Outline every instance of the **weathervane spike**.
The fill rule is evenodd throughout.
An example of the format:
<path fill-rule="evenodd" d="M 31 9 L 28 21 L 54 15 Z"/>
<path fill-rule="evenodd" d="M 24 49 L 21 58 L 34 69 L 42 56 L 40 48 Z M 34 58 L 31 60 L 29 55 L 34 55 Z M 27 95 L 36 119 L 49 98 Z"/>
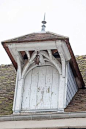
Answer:
<path fill-rule="evenodd" d="M 42 30 L 40 31 L 45 31 L 46 26 L 44 25 L 48 22 L 45 21 L 45 13 L 44 16 L 44 20 L 42 21 L 43 25 L 42 26 Z"/>

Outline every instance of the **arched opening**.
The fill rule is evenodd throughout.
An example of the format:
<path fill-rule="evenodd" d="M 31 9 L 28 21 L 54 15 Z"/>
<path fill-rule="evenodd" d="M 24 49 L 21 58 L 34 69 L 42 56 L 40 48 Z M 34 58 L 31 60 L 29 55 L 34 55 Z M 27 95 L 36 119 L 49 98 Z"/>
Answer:
<path fill-rule="evenodd" d="M 58 108 L 58 96 L 59 84 L 60 76 L 58 71 L 54 67 L 47 65 L 48 66 L 44 66 L 36 67 L 28 72 L 27 76 L 26 74 L 23 90 L 22 105 L 22 111 L 40 110 L 45 110 L 50 109 L 50 110 L 54 109 L 53 110 Z"/>

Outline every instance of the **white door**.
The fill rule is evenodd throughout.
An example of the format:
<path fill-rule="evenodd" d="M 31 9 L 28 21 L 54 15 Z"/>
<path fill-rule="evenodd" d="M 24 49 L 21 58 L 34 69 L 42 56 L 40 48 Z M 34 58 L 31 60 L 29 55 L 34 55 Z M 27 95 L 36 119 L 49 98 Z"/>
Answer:
<path fill-rule="evenodd" d="M 30 71 L 27 76 L 26 75 L 25 82 L 23 92 L 22 109 L 23 111 L 27 111 L 39 109 L 42 110 L 51 109 L 55 109 L 57 108 L 58 100 L 58 94 L 59 78 L 59 74 L 57 70 L 50 66 L 40 66 L 42 67 L 37 67 Z"/>

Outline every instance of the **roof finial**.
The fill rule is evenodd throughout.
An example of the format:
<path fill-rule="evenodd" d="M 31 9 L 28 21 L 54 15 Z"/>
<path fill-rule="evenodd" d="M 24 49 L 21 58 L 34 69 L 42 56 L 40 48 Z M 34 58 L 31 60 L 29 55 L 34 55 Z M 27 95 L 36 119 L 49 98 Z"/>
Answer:
<path fill-rule="evenodd" d="M 45 21 L 45 13 L 44 16 L 44 20 L 42 21 L 43 25 L 42 26 L 42 30 L 40 31 L 45 31 L 46 26 L 44 25 L 48 22 Z"/>

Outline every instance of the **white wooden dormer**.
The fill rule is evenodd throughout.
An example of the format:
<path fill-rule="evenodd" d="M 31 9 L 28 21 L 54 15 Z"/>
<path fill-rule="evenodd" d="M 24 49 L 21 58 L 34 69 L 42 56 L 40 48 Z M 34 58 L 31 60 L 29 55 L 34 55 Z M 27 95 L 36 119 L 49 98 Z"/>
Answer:
<path fill-rule="evenodd" d="M 6 43 L 6 48 L 7 46 L 9 50 L 13 59 L 14 59 L 17 64 L 17 73 L 15 91 L 13 107 L 13 113 L 32 112 L 51 111 L 63 112 L 66 107 L 70 102 L 77 91 L 79 86 L 77 84 L 81 84 L 78 78 L 78 82 L 76 78 L 77 77 L 75 77 L 71 68 L 70 63 L 71 58 L 72 58 L 67 45 L 65 41 L 61 39 L 57 40 L 52 40 L 52 39 L 48 41 L 38 41 L 32 42 L 34 41 L 26 42 L 12 42 Z"/>

